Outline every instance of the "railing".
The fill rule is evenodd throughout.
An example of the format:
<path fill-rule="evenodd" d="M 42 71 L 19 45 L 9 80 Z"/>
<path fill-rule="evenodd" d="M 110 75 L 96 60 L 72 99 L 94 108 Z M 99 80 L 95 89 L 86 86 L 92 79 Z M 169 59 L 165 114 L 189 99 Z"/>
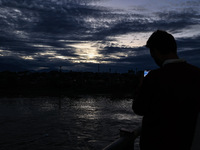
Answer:
<path fill-rule="evenodd" d="M 115 141 L 107 146 L 102 150 L 134 150 L 134 142 L 137 137 L 140 136 L 141 131 L 141 127 L 140 127 L 136 128 L 136 129 L 132 131 L 124 129 L 120 129 L 120 138 Z M 200 112 L 197 119 L 197 120 L 195 132 L 193 142 L 191 148 L 191 150 L 200 150 L 200 141 L 199 143 L 200 139 Z"/>
<path fill-rule="evenodd" d="M 194 137 L 193 142 L 191 148 L 191 150 L 200 150 L 200 141 L 199 143 L 200 139 L 200 112 L 198 115 L 196 126 Z"/>
<path fill-rule="evenodd" d="M 138 128 L 132 131 L 125 129 L 124 128 L 120 129 L 120 138 L 115 141 L 107 146 L 108 147 L 106 147 L 102 150 L 134 150 L 134 142 L 136 138 L 140 135 L 141 131 L 141 127 L 138 127 Z"/>

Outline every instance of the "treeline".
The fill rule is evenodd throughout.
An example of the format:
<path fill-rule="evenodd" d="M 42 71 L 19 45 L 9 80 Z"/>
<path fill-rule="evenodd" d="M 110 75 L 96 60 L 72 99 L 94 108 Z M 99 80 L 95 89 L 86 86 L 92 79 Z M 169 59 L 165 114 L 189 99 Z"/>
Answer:
<path fill-rule="evenodd" d="M 75 96 L 81 94 L 109 94 L 118 96 L 119 95 L 130 95 L 134 93 L 134 89 L 136 88 L 138 83 L 138 79 L 134 72 L 130 71 L 127 73 L 104 73 L 82 72 L 61 72 L 57 71 L 45 72 L 30 72 L 0 72 L 0 97 L 13 97 L 26 96 L 30 97 L 39 96 Z"/>

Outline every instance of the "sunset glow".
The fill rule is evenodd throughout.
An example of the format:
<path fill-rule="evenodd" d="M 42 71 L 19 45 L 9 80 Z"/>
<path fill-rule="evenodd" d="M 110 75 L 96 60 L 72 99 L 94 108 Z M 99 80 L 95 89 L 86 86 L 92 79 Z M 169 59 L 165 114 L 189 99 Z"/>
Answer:
<path fill-rule="evenodd" d="M 6 70 L 14 71 L 33 70 L 38 70 L 45 67 L 45 70 L 54 70 L 60 66 L 64 67 L 66 71 L 71 70 L 81 70 L 81 66 L 84 71 L 96 71 L 96 64 L 99 64 L 106 69 L 107 66 L 115 68 L 126 68 L 127 70 L 135 68 L 139 68 L 142 70 L 155 68 L 156 66 L 149 54 L 148 50 L 144 46 L 149 36 L 157 29 L 165 30 L 174 35 L 177 41 L 178 48 L 180 57 L 197 66 L 200 66 L 200 56 L 195 54 L 200 53 L 200 46 L 199 42 L 200 36 L 200 2 L 197 0 L 176 0 L 178 1 L 166 0 L 161 1 L 155 0 L 142 0 L 138 1 L 128 0 L 120 1 L 122 0 L 80 0 L 74 1 L 54 0 L 36 0 L 32 1 L 26 0 L 23 1 L 12 0 L 0 1 L 1 36 L 0 55 L 0 66 L 9 66 Z M 4 71 L 6 67 L 0 67 L 0 71 Z"/>

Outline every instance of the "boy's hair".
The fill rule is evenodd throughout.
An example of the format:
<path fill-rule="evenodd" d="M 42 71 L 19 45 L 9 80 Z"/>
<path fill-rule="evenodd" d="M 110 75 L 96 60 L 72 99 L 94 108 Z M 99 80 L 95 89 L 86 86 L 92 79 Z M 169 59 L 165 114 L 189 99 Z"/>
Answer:
<path fill-rule="evenodd" d="M 158 30 L 154 32 L 150 37 L 147 42 L 146 47 L 151 48 L 149 49 L 155 48 L 160 51 L 161 54 L 167 54 L 171 52 L 173 52 L 177 53 L 177 47 L 176 42 L 173 36 L 165 31 L 159 30 Z"/>

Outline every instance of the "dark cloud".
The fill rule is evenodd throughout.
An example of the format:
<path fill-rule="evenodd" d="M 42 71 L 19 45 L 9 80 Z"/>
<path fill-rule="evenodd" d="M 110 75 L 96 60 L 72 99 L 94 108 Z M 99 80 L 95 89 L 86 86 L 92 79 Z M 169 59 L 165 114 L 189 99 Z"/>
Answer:
<path fill-rule="evenodd" d="M 177 43 L 179 55 L 182 59 L 183 58 L 190 63 L 199 67 L 200 67 L 200 45 L 199 40 L 200 42 L 200 36 L 195 36 L 197 37 L 185 38 L 181 38 L 177 39 Z"/>
<path fill-rule="evenodd" d="M 199 24 L 199 20 L 200 14 L 196 10 L 190 9 L 188 10 L 183 10 L 179 12 L 180 11 L 175 11 L 161 12 L 157 13 L 158 18 L 159 16 L 159 21 L 155 22 L 154 26 L 155 25 L 159 28 L 163 28 L 163 29 L 172 31 L 177 32 L 177 30 L 185 29 L 190 26 L 193 25 Z"/>
<path fill-rule="evenodd" d="M 128 49 L 129 53 L 129 55 L 125 57 L 123 57 L 120 59 L 111 60 L 114 61 L 112 62 L 118 63 L 124 66 L 125 67 L 133 68 L 137 68 L 141 70 L 148 69 L 158 68 L 156 66 L 156 65 L 150 55 L 150 54 L 149 50 L 145 47 L 137 47 L 139 48 Z"/>
<path fill-rule="evenodd" d="M 184 48 L 185 49 L 191 50 L 192 49 L 196 49 L 200 48 L 200 41 L 199 43 L 200 39 L 200 34 L 199 36 L 184 38 L 178 38 L 177 41 L 177 46 L 178 46 L 180 50 Z"/>
<path fill-rule="evenodd" d="M 100 51 L 101 54 L 106 55 L 110 55 L 121 52 L 124 53 L 125 53 L 131 50 L 131 48 L 127 48 L 112 46 L 108 46 L 104 47 L 104 49 Z"/>
<path fill-rule="evenodd" d="M 18 57 L 8 56 L 2 56 L 4 57 L 0 57 L 0 64 L 1 68 L 0 66 L 0 71 L 22 71 L 27 70 L 28 65 L 27 67 L 26 64 L 24 64 L 23 60 L 19 59 Z"/>
<path fill-rule="evenodd" d="M 160 28 L 164 30 L 173 31 L 184 29 L 189 26 L 191 25 L 195 25 L 199 23 L 199 19 L 200 15 L 197 11 L 192 10 L 185 12 L 186 11 L 178 12 L 174 11 L 162 12 L 158 12 L 154 14 L 156 15 L 148 19 L 148 16 L 140 15 L 139 16 L 136 20 L 135 17 L 126 18 L 123 20 L 119 21 L 114 25 L 108 30 L 104 30 L 102 34 L 105 35 L 105 33 L 107 33 L 106 35 L 119 35 L 133 32 L 146 32 L 153 31 Z"/>
<path fill-rule="evenodd" d="M 84 60 L 77 52 L 77 48 L 73 45 L 84 43 L 96 43 L 101 45 L 98 49 L 99 54 L 101 54 L 103 58 L 94 58 L 110 64 L 100 64 L 103 66 L 118 66 L 121 68 L 131 68 L 131 66 L 140 66 L 137 68 L 148 68 L 155 67 L 150 57 L 147 51 L 144 47 L 131 48 L 130 46 L 110 45 L 110 42 L 117 42 L 115 37 L 132 33 L 137 34 L 151 32 L 157 29 L 161 29 L 169 31 L 173 33 L 182 31 L 192 25 L 198 25 L 200 16 L 199 12 L 191 7 L 187 9 L 188 10 L 170 11 L 163 11 L 149 14 L 148 16 L 140 11 L 134 11 L 134 13 L 127 13 L 122 10 L 117 10 L 96 5 L 94 3 L 102 0 L 28 0 L 0 0 L 0 62 L 0 70 L 11 70 L 14 68 L 20 70 L 33 70 L 39 68 L 45 68 L 54 69 L 60 66 L 65 66 L 71 68 L 76 68 L 81 69 L 81 67 L 90 70 L 98 64 L 86 63 L 74 63 L 70 60 L 72 56 L 76 60 Z M 178 45 L 185 50 L 179 53 L 192 61 L 193 57 L 196 64 L 199 58 L 195 54 L 199 52 L 199 37 L 191 39 L 178 39 Z M 59 59 L 54 56 L 65 56 L 66 59 Z M 194 3 L 190 3 L 190 6 L 194 5 Z M 184 49 L 188 47 L 188 51 Z M 50 55 L 48 52 L 54 53 Z M 32 59 L 24 59 L 29 57 Z"/>

